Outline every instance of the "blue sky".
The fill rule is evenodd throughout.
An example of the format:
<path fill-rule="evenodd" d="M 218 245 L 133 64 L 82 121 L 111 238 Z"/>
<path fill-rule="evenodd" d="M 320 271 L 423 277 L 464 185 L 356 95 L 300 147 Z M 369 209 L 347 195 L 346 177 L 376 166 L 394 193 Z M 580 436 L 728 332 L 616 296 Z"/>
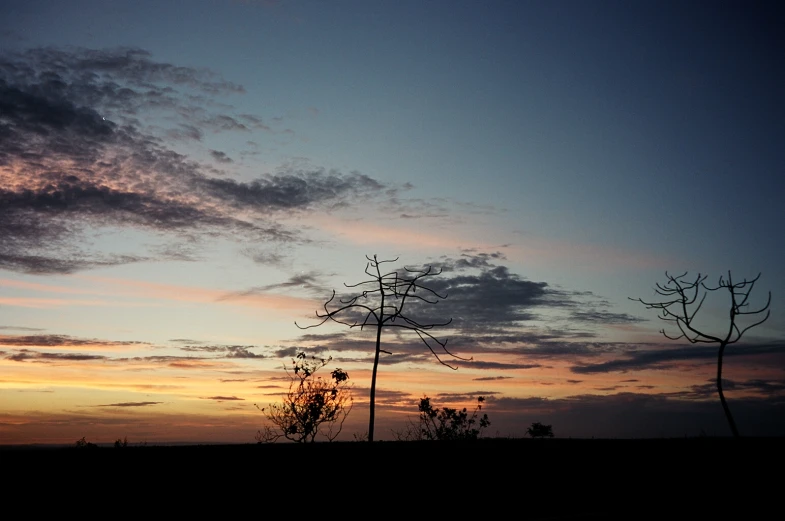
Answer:
<path fill-rule="evenodd" d="M 443 390 L 433 385 L 434 360 L 424 356 L 388 366 L 387 390 L 404 393 L 387 404 L 391 425 L 422 392 L 443 393 L 443 402 L 480 390 L 491 393 L 510 433 L 531 421 L 530 404 L 502 409 L 503 400 L 564 399 L 575 396 L 612 406 L 625 397 L 661 400 L 666 412 L 684 392 L 710 412 L 705 424 L 724 435 L 718 400 L 695 388 L 711 375 L 711 360 L 696 366 L 658 365 L 651 374 L 603 373 L 604 382 L 567 383 L 593 357 L 628 360 L 634 351 L 670 352 L 680 345 L 662 340 L 654 314 L 626 297 L 654 298 L 653 285 L 668 272 L 751 278 L 763 272 L 753 294 L 757 306 L 772 292 L 770 319 L 746 335 L 761 354 L 737 363 L 737 399 L 781 408 L 782 359 L 780 348 L 785 325 L 782 221 L 785 122 L 782 8 L 775 2 L 489 2 L 229 1 L 171 2 L 1 2 L 0 32 L 6 136 L 2 160 L 6 230 L 0 246 L 0 324 L 4 329 L 2 377 L 9 426 L 23 417 L 34 432 L 39 418 L 111 403 L 157 403 L 124 408 L 129 433 L 155 408 L 238 422 L 206 437 L 239 441 L 260 417 L 251 403 L 270 398 L 237 382 L 225 393 L 222 371 L 247 371 L 257 382 L 274 377 L 288 347 L 329 349 L 336 362 L 356 370 L 358 387 L 367 387 L 368 363 L 334 339 L 308 344 L 292 323 L 306 318 L 332 289 L 361 276 L 366 253 L 400 260 L 410 266 L 470 259 L 477 277 L 503 266 L 496 300 L 472 300 L 501 317 L 488 323 L 516 335 L 514 361 L 491 344 L 465 343 L 466 355 L 520 365 L 533 359 L 541 368 L 499 368 L 496 388 L 466 367 L 450 374 Z M 184 347 L 214 346 L 201 369 L 199 386 L 141 398 L 139 381 L 116 390 L 91 359 L 39 358 L 51 372 L 49 384 L 18 352 L 95 354 L 121 367 L 119 348 L 154 365 L 153 355 L 182 356 Z M 102 117 L 89 128 L 42 120 L 52 131 L 30 124 L 36 109 L 19 95 L 49 95 L 48 104 Z M 525 280 L 545 283 L 571 305 L 543 304 L 511 289 Z M 23 193 L 43 195 L 55 185 L 75 199 L 65 207 L 24 199 Z M 535 350 L 555 338 L 573 347 L 544 365 Z M 722 327 L 728 311 L 719 300 L 705 308 L 705 327 Z M 63 410 L 16 398 L 34 392 L 62 395 Z M 47 92 L 42 74 L 64 64 L 62 90 Z M 256 358 L 230 359 L 239 344 L 256 350 Z M 25 429 L 7 428 L 0 441 L 31 436 Z M 591 424 L 574 420 L 574 435 L 594 435 Z M 476 324 L 450 333 L 464 339 L 480 334 Z M 666 432 L 699 431 L 674 420 Z M 96 137 L 105 121 L 113 137 L 105 142 Z M 638 432 L 620 425 L 613 436 Z M 759 430 L 783 432 L 783 422 Z M 513 309 L 532 318 L 513 321 Z M 595 353 L 585 343 L 607 343 Z M 652 388 L 623 386 L 624 379 Z"/>

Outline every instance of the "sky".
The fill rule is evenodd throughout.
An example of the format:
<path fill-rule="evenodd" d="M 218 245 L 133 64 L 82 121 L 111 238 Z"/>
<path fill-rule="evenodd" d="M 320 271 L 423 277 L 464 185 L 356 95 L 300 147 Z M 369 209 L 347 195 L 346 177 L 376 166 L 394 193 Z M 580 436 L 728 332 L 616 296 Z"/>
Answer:
<path fill-rule="evenodd" d="M 348 372 L 355 402 L 340 439 L 351 440 L 367 431 L 374 333 L 329 323 L 307 330 L 334 290 L 345 297 L 365 276 L 366 256 L 389 260 L 390 270 L 433 268 L 427 285 L 446 297 L 433 306 L 414 306 L 415 320 L 453 321 L 431 332 L 465 361 L 445 356 L 455 369 L 442 365 L 414 333 L 385 331 L 378 379 L 375 439 L 388 439 L 417 415 L 417 402 L 426 395 L 434 406 L 471 407 L 483 395 L 492 436 L 522 436 L 533 422 L 552 424 L 556 437 L 729 436 L 716 388 L 717 345 L 666 339 L 679 331 L 635 298 L 658 303 L 655 283 L 666 284 L 666 273 L 715 287 L 730 272 L 734 283 L 759 277 L 749 293 L 748 312 L 768 306 L 769 318 L 726 349 L 723 374 L 726 398 L 742 435 L 785 435 L 785 239 L 782 233 L 785 153 L 784 11 L 777 2 L 383 1 L 214 0 L 133 2 L 0 0 L 0 444 L 98 442 L 251 442 L 265 420 L 257 406 L 279 402 L 289 385 L 285 367 L 299 351 L 332 360 L 323 372 L 339 367 Z M 692 324 L 705 333 L 723 337 L 729 326 L 729 292 L 711 291 Z M 762 315 L 739 316 L 740 332 Z"/>

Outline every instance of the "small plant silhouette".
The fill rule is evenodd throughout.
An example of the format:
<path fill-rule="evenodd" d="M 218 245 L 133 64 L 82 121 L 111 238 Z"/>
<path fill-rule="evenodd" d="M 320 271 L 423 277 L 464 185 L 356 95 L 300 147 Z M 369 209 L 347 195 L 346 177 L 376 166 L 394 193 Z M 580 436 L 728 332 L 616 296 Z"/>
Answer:
<path fill-rule="evenodd" d="M 117 448 L 124 448 L 128 447 L 128 441 L 127 436 L 122 439 L 118 438 L 114 443 L 114 447 Z"/>
<path fill-rule="evenodd" d="M 552 429 L 552 425 L 544 425 L 539 422 L 534 422 L 527 430 L 527 434 L 532 438 L 543 438 L 547 437 L 551 438 L 555 436 L 554 435 Z"/>
<path fill-rule="evenodd" d="M 82 437 L 82 438 L 76 441 L 75 443 L 75 447 L 78 448 L 97 448 L 97 445 L 91 442 L 86 441 L 86 437 Z"/>
<path fill-rule="evenodd" d="M 484 413 L 480 416 L 484 397 L 478 397 L 475 409 L 470 416 L 467 408 L 459 409 L 445 407 L 438 409 L 432 406 L 430 399 L 426 396 L 421 399 L 418 408 L 419 413 L 418 424 L 411 423 L 402 431 L 393 431 L 394 437 L 400 441 L 429 440 L 449 441 L 462 440 L 476 440 L 480 437 L 482 430 L 491 425 L 488 415 Z"/>
<path fill-rule="evenodd" d="M 308 357 L 301 351 L 292 362 L 293 368 L 291 372 L 284 366 L 290 381 L 289 389 L 281 404 L 272 404 L 267 407 L 255 406 L 265 414 L 272 425 L 267 425 L 257 432 L 255 439 L 259 442 L 273 442 L 282 437 L 297 442 L 314 442 L 319 433 L 331 442 L 340 434 L 343 424 L 353 405 L 348 384 L 349 374 L 339 368 L 332 371 L 329 380 L 316 375 L 317 371 L 327 365 L 333 358 Z"/>

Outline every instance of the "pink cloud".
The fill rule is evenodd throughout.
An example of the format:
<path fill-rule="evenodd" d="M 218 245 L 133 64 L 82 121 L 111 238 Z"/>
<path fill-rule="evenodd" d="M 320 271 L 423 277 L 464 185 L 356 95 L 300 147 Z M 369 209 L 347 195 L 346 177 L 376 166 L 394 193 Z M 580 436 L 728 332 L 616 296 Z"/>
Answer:
<path fill-rule="evenodd" d="M 286 312 L 307 309 L 314 305 L 314 300 L 277 294 L 268 294 L 230 295 L 227 290 L 178 285 L 147 282 L 137 280 L 83 275 L 78 278 L 101 284 L 114 295 L 190 302 L 237 305 Z"/>
<path fill-rule="evenodd" d="M 460 249 L 470 248 L 480 251 L 490 251 L 503 250 L 510 261 L 546 266 L 559 265 L 578 265 L 583 269 L 606 271 L 622 268 L 649 269 L 679 264 L 678 260 L 667 256 L 564 240 L 557 240 L 534 236 L 518 237 L 511 241 L 511 234 L 489 224 L 484 228 L 474 225 L 462 225 L 458 227 L 424 229 L 418 226 L 416 221 L 390 220 L 383 226 L 365 220 L 357 221 L 322 216 L 313 226 L 336 236 L 340 239 L 361 245 L 382 245 L 386 248 L 420 252 L 424 251 L 443 253 Z"/>
<path fill-rule="evenodd" d="M 114 301 L 100 300 L 101 299 L 91 300 L 66 299 L 48 298 L 16 297 L 0 297 L 0 304 L 19 307 L 23 307 L 45 309 L 61 307 L 84 306 L 112 306 L 123 305 Z"/>

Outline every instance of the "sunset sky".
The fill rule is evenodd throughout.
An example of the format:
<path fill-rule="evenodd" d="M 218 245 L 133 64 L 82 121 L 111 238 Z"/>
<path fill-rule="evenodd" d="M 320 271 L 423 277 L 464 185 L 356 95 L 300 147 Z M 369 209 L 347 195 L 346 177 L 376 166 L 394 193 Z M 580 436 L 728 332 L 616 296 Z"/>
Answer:
<path fill-rule="evenodd" d="M 453 319 L 449 327 L 432 331 L 462 358 L 454 371 L 440 364 L 415 335 L 387 333 L 378 380 L 376 439 L 388 439 L 416 415 L 419 398 L 427 394 L 436 406 L 468 406 L 484 395 L 492 436 L 521 436 L 532 422 L 550 423 L 557 437 L 650 437 L 730 434 L 714 385 L 717 346 L 666 340 L 656 313 L 628 297 L 657 300 L 653 286 L 668 274 L 707 275 L 712 286 L 730 270 L 735 281 L 757 277 L 748 310 L 764 306 L 771 291 L 770 318 L 725 351 L 726 396 L 742 435 L 785 435 L 785 100 L 785 16 L 779 2 L 599 1 L 306 1 L 302 0 L 84 1 L 0 0 L 0 444 L 98 442 L 252 442 L 264 419 L 256 406 L 279 401 L 289 382 L 283 368 L 300 349 L 349 372 L 355 401 L 341 440 L 366 431 L 374 335 L 333 324 L 302 331 L 334 289 L 365 280 L 366 255 L 399 260 L 392 268 L 442 269 L 428 284 L 448 297 L 425 311 L 428 320 Z M 694 322 L 709 333 L 723 336 L 728 327 L 728 292 L 712 292 Z"/>

